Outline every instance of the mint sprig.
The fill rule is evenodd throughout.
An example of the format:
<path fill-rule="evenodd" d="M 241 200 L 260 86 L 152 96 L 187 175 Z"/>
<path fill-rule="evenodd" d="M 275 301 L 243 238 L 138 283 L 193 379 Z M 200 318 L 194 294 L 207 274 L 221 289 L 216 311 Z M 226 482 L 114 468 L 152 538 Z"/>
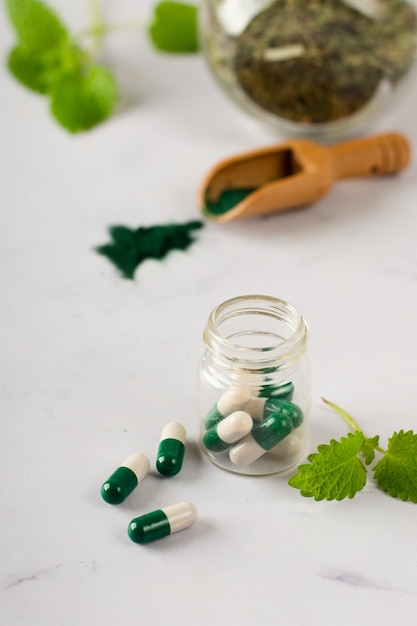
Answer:
<path fill-rule="evenodd" d="M 318 446 L 317 452 L 308 456 L 309 463 L 299 466 L 296 474 L 289 479 L 289 485 L 300 490 L 301 495 L 319 500 L 341 500 L 347 497 L 352 498 L 365 486 L 368 474 L 367 466 L 374 462 L 376 453 L 383 455 L 372 468 L 374 479 L 381 489 L 390 495 L 405 501 L 417 502 L 417 435 L 410 431 L 395 432 L 389 440 L 387 450 L 382 449 L 379 445 L 379 435 L 368 439 L 353 418 L 337 405 L 324 399 L 323 400 L 340 414 L 355 431 L 337 441 L 332 439 L 328 445 L 324 444 Z"/>
<path fill-rule="evenodd" d="M 41 0 L 5 0 L 8 17 L 16 35 L 16 44 L 9 53 L 7 63 L 11 74 L 24 86 L 49 98 L 52 115 L 64 128 L 73 133 L 89 130 L 109 117 L 114 110 L 118 99 L 118 91 L 115 78 L 107 68 L 96 61 L 101 39 L 106 32 L 121 28 L 120 24 L 106 24 L 101 21 L 99 0 L 90 0 L 95 22 L 82 34 L 92 37 L 92 44 L 88 51 L 82 47 L 77 37 L 73 36 L 56 12 Z M 196 53 L 199 48 L 197 32 L 197 7 L 188 3 L 163 1 L 155 5 L 151 23 L 146 26 L 152 43 L 158 51 L 171 53 Z M 126 28 L 133 24 L 128 23 L 121 26 Z"/>
<path fill-rule="evenodd" d="M 17 80 L 30 89 L 49 97 L 51 112 L 60 124 L 73 133 L 89 130 L 107 118 L 113 112 L 117 99 L 117 89 L 115 79 L 108 70 L 96 62 L 91 53 L 82 49 L 55 12 L 40 0 L 5 0 L 10 21 L 16 33 L 17 43 L 8 56 L 8 67 Z"/>

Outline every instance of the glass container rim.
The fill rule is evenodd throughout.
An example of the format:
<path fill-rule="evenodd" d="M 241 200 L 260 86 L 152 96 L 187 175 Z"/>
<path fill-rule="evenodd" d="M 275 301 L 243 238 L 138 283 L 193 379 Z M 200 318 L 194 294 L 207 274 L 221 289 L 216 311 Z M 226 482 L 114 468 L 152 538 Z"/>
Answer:
<path fill-rule="evenodd" d="M 250 294 L 231 298 L 216 306 L 210 313 L 203 335 L 204 343 L 210 352 L 220 354 L 223 361 L 248 366 L 251 370 L 255 363 L 257 367 L 273 366 L 278 367 L 283 364 L 297 361 L 304 353 L 307 346 L 309 331 L 306 321 L 300 312 L 291 304 L 285 300 L 273 296 L 258 294 Z M 271 317 L 285 324 L 292 331 L 289 336 L 269 346 L 255 347 L 246 347 L 232 341 L 227 337 L 221 336 L 218 329 L 222 323 L 235 316 L 248 314 L 258 314 Z"/>

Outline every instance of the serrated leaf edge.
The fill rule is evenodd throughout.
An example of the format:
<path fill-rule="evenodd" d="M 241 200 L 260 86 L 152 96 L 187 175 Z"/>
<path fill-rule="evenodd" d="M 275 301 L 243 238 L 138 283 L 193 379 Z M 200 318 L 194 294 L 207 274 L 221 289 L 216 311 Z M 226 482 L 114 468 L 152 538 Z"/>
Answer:
<path fill-rule="evenodd" d="M 358 455 L 365 440 L 365 437 L 361 431 L 357 430 L 353 433 L 349 433 L 345 436 L 341 437 L 339 441 L 333 438 L 328 444 L 321 444 L 317 447 L 317 451 L 307 456 L 309 463 L 300 465 L 296 474 L 291 477 L 288 482 L 289 485 L 300 490 L 300 494 L 305 497 L 313 497 L 315 501 L 327 500 L 328 501 L 335 500 L 339 501 L 349 497 L 351 500 L 357 493 L 363 489 L 366 484 L 367 476 L 367 470 L 365 465 L 360 459 Z M 330 448 L 335 450 L 335 448 L 354 438 L 359 439 L 358 444 L 358 450 L 349 457 L 353 461 L 355 458 L 362 467 L 365 473 L 365 479 L 363 485 L 355 489 L 354 493 L 348 493 L 340 497 L 336 496 L 332 497 L 328 495 L 320 495 L 316 493 L 311 489 L 307 490 L 303 487 L 296 484 L 300 478 L 300 474 L 303 474 L 304 469 L 309 467 L 316 462 L 321 453 L 325 453 Z M 333 467 L 334 470 L 345 464 L 346 460 Z M 329 472 L 323 472 L 323 475 L 329 475 Z M 350 477 L 347 482 L 351 481 Z"/>

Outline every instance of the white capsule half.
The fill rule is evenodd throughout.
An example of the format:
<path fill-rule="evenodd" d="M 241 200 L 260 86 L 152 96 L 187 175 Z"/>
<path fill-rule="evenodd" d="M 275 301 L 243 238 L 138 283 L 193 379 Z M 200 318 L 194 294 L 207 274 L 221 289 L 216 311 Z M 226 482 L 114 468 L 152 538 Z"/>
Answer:
<path fill-rule="evenodd" d="M 295 434 L 291 434 L 286 437 L 278 444 L 271 449 L 270 452 L 281 455 L 286 456 L 295 456 L 300 452 L 302 447 L 302 443 L 300 439 Z"/>
<path fill-rule="evenodd" d="M 149 473 L 150 469 L 150 462 L 148 458 L 145 454 L 141 453 L 133 453 L 122 463 L 121 467 L 126 467 L 132 471 L 133 471 L 137 478 L 138 482 L 141 482 L 145 476 Z"/>
<path fill-rule="evenodd" d="M 187 528 L 193 524 L 197 518 L 197 509 L 191 502 L 182 502 L 160 509 L 165 513 L 170 525 L 171 534 L 178 532 Z"/>
<path fill-rule="evenodd" d="M 181 423 L 177 422 L 170 422 L 165 425 L 162 431 L 161 436 L 161 441 L 168 439 L 175 439 L 179 441 L 185 445 L 186 439 L 186 429 Z"/>
<path fill-rule="evenodd" d="M 266 450 L 257 443 L 250 433 L 231 448 L 229 452 L 229 457 L 232 463 L 237 466 L 248 466 L 250 465 L 264 454 L 266 453 Z"/>
<path fill-rule="evenodd" d="M 251 415 L 253 419 L 258 420 L 262 420 L 264 416 L 264 410 L 265 404 L 268 399 L 267 397 L 252 397 L 248 404 L 245 406 L 245 410 Z"/>
<path fill-rule="evenodd" d="M 304 420 L 303 422 L 298 428 L 294 429 L 293 434 L 297 435 L 301 440 L 304 436 L 305 436 L 307 428 L 306 422 Z"/>
<path fill-rule="evenodd" d="M 217 425 L 217 435 L 223 442 L 231 444 L 241 439 L 251 431 L 254 422 L 248 412 L 242 411 L 235 411 Z"/>
<path fill-rule="evenodd" d="M 217 410 L 225 417 L 238 410 L 243 409 L 252 397 L 250 392 L 247 388 L 241 387 L 236 388 L 230 388 L 221 395 L 217 402 Z"/>

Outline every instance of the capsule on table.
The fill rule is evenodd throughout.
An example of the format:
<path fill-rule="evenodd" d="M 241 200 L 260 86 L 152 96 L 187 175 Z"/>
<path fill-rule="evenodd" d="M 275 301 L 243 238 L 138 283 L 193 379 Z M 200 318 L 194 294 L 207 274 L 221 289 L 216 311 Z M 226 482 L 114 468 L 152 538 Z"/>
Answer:
<path fill-rule="evenodd" d="M 224 451 L 237 441 L 241 439 L 251 431 L 253 425 L 253 421 L 250 415 L 244 411 L 235 411 L 210 429 L 206 431 L 203 437 L 203 445 L 209 450 L 217 452 Z"/>
<path fill-rule="evenodd" d="M 275 446 L 292 432 L 293 428 L 293 424 L 291 420 L 288 416 L 277 413 L 273 413 L 260 422 L 255 424 L 251 432 L 245 437 L 231 448 L 229 453 L 229 457 L 232 463 L 237 466 L 249 466 L 269 450 Z"/>
<path fill-rule="evenodd" d="M 211 408 L 206 417 L 204 422 L 206 429 L 210 429 L 226 417 L 235 411 L 244 409 L 246 405 L 250 400 L 252 396 L 250 390 L 244 387 L 235 387 L 227 390 L 222 394 L 215 405 Z"/>
<path fill-rule="evenodd" d="M 197 511 L 194 505 L 189 502 L 183 502 L 161 509 L 159 509 L 133 519 L 128 526 L 128 534 L 131 540 L 139 544 L 146 544 L 185 529 L 192 525 L 197 518 Z"/>
<path fill-rule="evenodd" d="M 186 433 L 186 429 L 181 423 L 175 422 L 170 422 L 164 426 L 162 432 L 157 454 L 156 465 L 158 472 L 165 477 L 170 477 L 179 473 L 182 467 L 185 449 Z"/>
<path fill-rule="evenodd" d="M 134 453 L 127 458 L 124 462 L 103 484 L 101 488 L 101 496 L 108 504 L 118 504 L 122 503 L 148 473 L 150 469 L 150 463 L 148 457 L 141 453 Z"/>

